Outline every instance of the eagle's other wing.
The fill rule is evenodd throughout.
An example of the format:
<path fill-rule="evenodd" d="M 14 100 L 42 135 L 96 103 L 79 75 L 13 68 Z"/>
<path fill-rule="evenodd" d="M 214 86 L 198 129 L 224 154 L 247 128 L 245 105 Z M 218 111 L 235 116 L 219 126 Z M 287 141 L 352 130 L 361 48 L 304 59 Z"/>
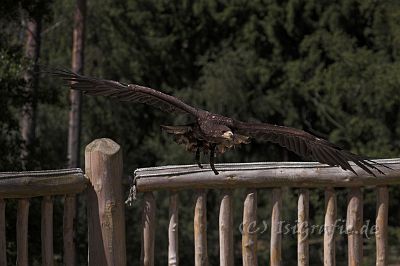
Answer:
<path fill-rule="evenodd" d="M 168 113 L 172 112 L 185 113 L 197 116 L 198 109 L 188 105 L 177 98 L 153 89 L 133 84 L 125 84 L 115 81 L 108 80 L 84 76 L 70 71 L 58 69 L 50 73 L 72 83 L 70 85 L 72 89 L 83 91 L 85 94 L 92 95 L 100 95 L 115 98 L 121 101 L 129 101 L 142 103 L 150 105 Z"/>
<path fill-rule="evenodd" d="M 234 121 L 233 131 L 245 135 L 255 138 L 260 138 L 277 144 L 288 149 L 289 150 L 304 158 L 312 158 L 320 162 L 333 166 L 339 166 L 345 170 L 349 170 L 356 174 L 355 170 L 350 166 L 349 161 L 353 161 L 358 166 L 368 173 L 375 176 L 375 175 L 371 170 L 373 169 L 382 174 L 384 174 L 381 170 L 374 166 L 375 162 L 370 160 L 366 157 L 351 153 L 325 140 L 298 129 L 263 123 L 247 123 L 238 121 Z M 386 166 L 379 164 L 380 165 L 386 167 Z"/>

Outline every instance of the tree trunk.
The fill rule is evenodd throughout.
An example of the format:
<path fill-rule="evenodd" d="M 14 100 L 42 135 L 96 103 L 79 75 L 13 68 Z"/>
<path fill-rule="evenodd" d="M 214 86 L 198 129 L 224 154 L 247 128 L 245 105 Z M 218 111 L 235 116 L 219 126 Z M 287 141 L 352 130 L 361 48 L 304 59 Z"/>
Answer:
<path fill-rule="evenodd" d="M 80 165 L 80 143 L 81 121 L 81 92 L 71 89 L 70 94 L 69 129 L 68 134 L 68 167 L 73 168 L 78 168 Z M 72 71 L 83 74 L 84 62 L 84 40 L 85 28 L 86 6 L 86 0 L 77 0 L 74 16 L 73 45 L 72 58 Z M 67 230 L 76 226 L 77 198 L 73 195 L 65 195 L 69 200 L 65 201 L 64 216 L 64 229 Z M 76 228 L 73 228 L 72 234 L 68 234 L 68 237 L 64 238 L 64 264 L 68 266 L 77 265 L 77 261 L 75 241 L 75 236 Z"/>
<path fill-rule="evenodd" d="M 70 93 L 70 102 L 69 123 L 68 146 L 68 162 L 70 168 L 77 168 L 80 164 L 80 142 L 81 120 L 81 91 L 71 90 Z M 86 5 L 86 0 L 77 0 L 77 5 L 75 10 L 74 21 L 73 41 L 72 62 L 72 71 L 83 74 L 84 62 L 84 37 L 85 27 Z"/>
<path fill-rule="evenodd" d="M 29 168 L 28 164 L 32 151 L 33 146 L 35 139 L 36 118 L 37 104 L 37 97 L 36 97 L 38 86 L 38 72 L 39 70 L 38 61 L 40 53 L 40 43 L 41 19 L 30 17 L 27 23 L 26 37 L 25 56 L 30 62 L 29 66 L 24 75 L 24 79 L 26 83 L 24 94 L 25 100 L 23 105 L 20 123 L 21 135 L 24 142 L 21 153 L 22 162 L 25 169 Z"/>

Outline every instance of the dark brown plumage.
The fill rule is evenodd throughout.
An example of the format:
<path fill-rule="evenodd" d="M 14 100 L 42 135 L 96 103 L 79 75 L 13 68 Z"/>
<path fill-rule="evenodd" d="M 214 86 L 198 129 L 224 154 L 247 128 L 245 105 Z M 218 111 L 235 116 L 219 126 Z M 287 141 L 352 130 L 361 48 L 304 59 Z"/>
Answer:
<path fill-rule="evenodd" d="M 196 122 L 190 125 L 178 126 L 162 126 L 163 130 L 173 135 L 176 142 L 184 145 L 188 151 L 195 152 L 198 165 L 202 167 L 199 161 L 200 152 L 210 153 L 210 165 L 216 175 L 218 173 L 214 166 L 215 153 L 222 153 L 235 146 L 249 143 L 251 138 L 258 138 L 275 143 L 305 158 L 311 158 L 331 166 L 339 166 L 345 170 L 349 170 L 357 174 L 349 163 L 351 161 L 368 173 L 375 176 L 374 170 L 381 174 L 385 174 L 376 167 L 377 163 L 363 156 L 357 155 L 343 149 L 325 140 L 298 129 L 263 123 L 248 123 L 239 121 L 190 106 L 175 97 L 163 93 L 153 89 L 133 84 L 124 84 L 119 82 L 83 76 L 66 70 L 57 70 L 50 73 L 70 82 L 72 89 L 80 90 L 89 95 L 100 95 L 115 98 L 121 101 L 128 101 L 144 103 L 160 109 L 168 113 L 172 112 L 185 113 L 194 117 Z"/>

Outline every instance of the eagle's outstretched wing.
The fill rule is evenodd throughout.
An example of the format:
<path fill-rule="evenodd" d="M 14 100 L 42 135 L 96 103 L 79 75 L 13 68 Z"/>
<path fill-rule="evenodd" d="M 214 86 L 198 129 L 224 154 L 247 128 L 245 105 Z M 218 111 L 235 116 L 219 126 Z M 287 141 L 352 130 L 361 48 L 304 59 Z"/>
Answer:
<path fill-rule="evenodd" d="M 353 161 L 358 166 L 368 173 L 375 176 L 375 174 L 371 171 L 372 169 L 382 174 L 385 174 L 374 165 L 379 163 L 372 161 L 366 157 L 354 154 L 339 147 L 325 140 L 298 129 L 263 123 L 247 123 L 238 121 L 234 121 L 233 131 L 245 135 L 255 138 L 260 138 L 277 144 L 288 149 L 289 150 L 304 158 L 311 158 L 331 166 L 339 166 L 345 170 L 349 170 L 356 174 L 355 170 L 350 166 L 349 161 Z M 388 166 L 380 165 L 384 167 Z"/>
<path fill-rule="evenodd" d="M 147 104 L 160 109 L 165 112 L 174 112 L 191 114 L 196 117 L 199 110 L 193 107 L 188 105 L 177 98 L 153 89 L 133 84 L 126 84 L 114 81 L 95 78 L 85 76 L 66 70 L 57 69 L 50 73 L 72 83 L 70 88 L 82 91 L 86 94 L 93 95 L 100 95 L 115 98 L 121 101 L 129 101 Z"/>

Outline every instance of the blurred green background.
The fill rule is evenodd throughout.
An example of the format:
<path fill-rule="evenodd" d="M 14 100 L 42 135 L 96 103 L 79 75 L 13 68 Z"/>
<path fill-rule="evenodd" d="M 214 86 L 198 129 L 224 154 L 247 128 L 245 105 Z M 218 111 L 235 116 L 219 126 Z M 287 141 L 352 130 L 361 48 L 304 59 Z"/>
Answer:
<path fill-rule="evenodd" d="M 352 0 L 327 1 L 323 0 L 250 1 L 244 0 L 225 1 L 105 0 L 88 0 L 85 46 L 85 74 L 104 78 L 145 85 L 179 97 L 189 104 L 241 120 L 267 122 L 300 128 L 323 137 L 354 152 L 377 158 L 399 157 L 400 151 L 400 1 Z M 0 171 L 23 170 L 20 158 L 21 137 L 19 131 L 20 109 L 25 100 L 22 91 L 24 86 L 23 73 L 30 62 L 24 57 L 25 17 L 34 14 L 43 17 L 40 65 L 71 67 L 72 38 L 74 1 L 18 1 L 4 0 L 0 9 Z M 187 121 L 186 117 L 172 116 L 139 104 L 123 103 L 100 97 L 84 97 L 82 125 L 82 157 L 85 145 L 96 138 L 105 137 L 113 139 L 123 147 L 125 176 L 132 175 L 135 168 L 161 165 L 193 163 L 193 158 L 159 130 L 159 124 L 179 124 Z M 39 77 L 37 137 L 27 169 L 50 169 L 67 167 L 68 88 L 59 80 L 44 74 Z M 257 142 L 218 157 L 218 162 L 239 162 L 301 160 L 296 156 L 270 143 Z M 180 238 L 180 259 L 182 265 L 193 265 L 193 192 L 181 193 Z M 158 192 L 157 197 L 157 217 L 156 265 L 167 264 L 168 192 Z M 140 200 L 126 212 L 128 265 L 138 265 L 140 254 Z M 400 256 L 400 193 L 397 186 L 390 190 L 389 235 L 391 263 Z M 218 213 L 219 191 L 208 192 L 208 239 L 210 265 L 218 265 Z M 40 198 L 31 202 L 29 235 L 30 265 L 41 265 L 40 238 Z M 87 264 L 84 194 L 80 199 L 77 242 L 80 266 Z M 7 238 L 9 266 L 15 264 L 15 202 L 9 201 L 7 208 Z M 57 198 L 55 209 L 55 251 L 57 263 L 62 264 L 62 199 Z M 314 223 L 323 224 L 324 195 L 322 190 L 311 190 L 310 214 Z M 296 220 L 297 189 L 284 188 L 284 221 Z M 285 235 L 283 241 L 284 265 L 294 265 L 297 260 L 295 235 Z M 259 219 L 269 222 L 271 207 L 270 190 L 259 190 Z M 316 234 L 311 237 L 310 265 L 322 265 L 322 235 Z M 375 191 L 369 188 L 365 190 L 364 220 L 375 221 Z M 259 235 L 259 264 L 267 264 L 269 260 L 269 232 Z M 364 240 L 364 265 L 373 265 L 375 258 L 374 237 Z M 339 236 L 337 244 L 337 265 L 346 265 L 346 236 Z M 236 190 L 235 226 L 240 227 L 244 190 Z M 346 190 L 338 189 L 339 218 L 345 218 Z M 235 263 L 241 265 L 240 231 L 235 232 Z"/>

